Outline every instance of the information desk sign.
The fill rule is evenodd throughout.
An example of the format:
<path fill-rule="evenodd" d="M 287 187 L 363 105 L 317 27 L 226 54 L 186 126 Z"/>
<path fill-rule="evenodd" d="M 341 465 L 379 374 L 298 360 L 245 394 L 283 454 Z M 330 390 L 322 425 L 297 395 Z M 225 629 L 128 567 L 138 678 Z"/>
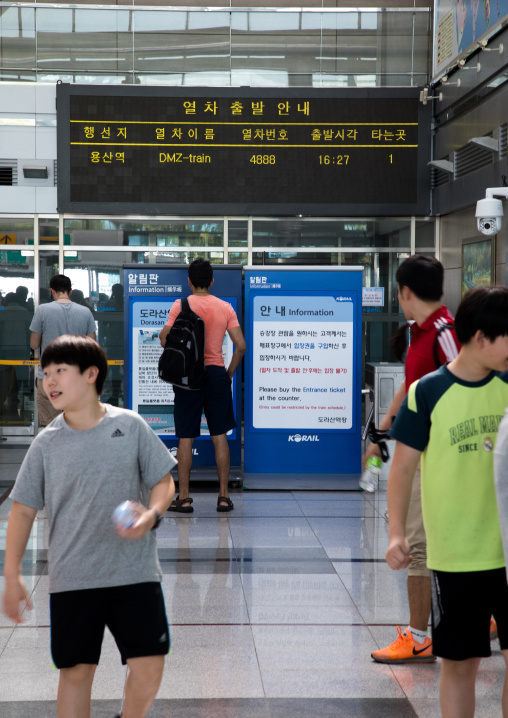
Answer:
<path fill-rule="evenodd" d="M 162 350 L 159 340 L 159 334 L 165 324 L 174 301 L 190 295 L 188 283 L 188 265 L 138 264 L 123 264 L 124 315 L 129 320 L 125 322 L 124 339 L 124 405 L 140 414 L 175 455 L 178 444 L 174 424 L 174 394 L 172 386 L 158 379 L 158 363 Z M 214 283 L 210 293 L 230 303 L 241 321 L 242 313 L 242 269 L 240 265 L 214 265 Z M 193 447 L 193 466 L 215 466 L 215 454 L 204 414 L 201 421 L 201 436 L 195 440 Z M 232 466 L 241 466 L 241 430 L 237 428 L 228 433 Z M 236 372 L 233 378 L 232 387 L 235 415 L 239 428 L 241 424 L 241 383 Z M 227 333 L 223 343 L 223 356 L 227 368 L 235 348 Z"/>
<path fill-rule="evenodd" d="M 284 267 L 247 267 L 245 275 L 245 318 L 247 348 L 245 374 L 245 425 L 244 468 L 247 473 L 359 474 L 361 467 L 361 355 L 362 267 Z"/>
<path fill-rule="evenodd" d="M 94 86 L 61 84 L 57 84 L 58 212 L 74 212 L 120 214 L 216 214 L 239 215 L 304 214 L 310 216 L 330 216 L 427 215 L 430 210 L 430 137 L 431 107 L 419 102 L 419 88 L 249 88 Z"/>

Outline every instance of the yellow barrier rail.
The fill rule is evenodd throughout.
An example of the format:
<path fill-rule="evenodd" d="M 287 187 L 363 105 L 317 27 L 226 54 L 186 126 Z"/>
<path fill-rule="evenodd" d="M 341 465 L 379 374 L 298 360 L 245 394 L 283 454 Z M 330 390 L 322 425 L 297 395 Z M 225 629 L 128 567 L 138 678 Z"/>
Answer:
<path fill-rule="evenodd" d="M 40 362 L 37 360 L 7 360 L 0 359 L 0 365 L 19 366 L 38 366 Z M 124 366 L 124 360 L 107 360 L 108 365 L 119 366 Z"/>

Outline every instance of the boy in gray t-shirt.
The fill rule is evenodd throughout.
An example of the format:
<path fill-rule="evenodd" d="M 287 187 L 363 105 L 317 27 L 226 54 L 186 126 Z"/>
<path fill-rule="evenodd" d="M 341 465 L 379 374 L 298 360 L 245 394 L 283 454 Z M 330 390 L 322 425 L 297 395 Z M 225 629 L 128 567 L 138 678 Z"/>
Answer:
<path fill-rule="evenodd" d="M 92 338 L 64 334 L 50 343 L 43 353 L 44 388 L 54 407 L 64 412 L 35 438 L 22 464 L 11 495 L 13 502 L 7 530 L 3 611 L 13 621 L 22 622 L 22 606 L 32 607 L 21 574 L 22 560 L 37 511 L 45 508 L 49 529 L 48 563 L 51 625 L 51 647 L 53 662 L 61 670 L 57 702 L 58 714 L 79 718 L 90 715 L 92 681 L 99 659 L 104 629 L 107 624 L 120 650 L 122 662 L 130 667 L 126 688 L 123 718 L 144 718 L 158 691 L 169 646 L 169 631 L 160 584 L 162 576 L 157 557 L 155 531 L 175 492 L 170 472 L 176 462 L 158 437 L 138 414 L 99 402 L 108 367 L 105 353 Z M 137 521 L 128 529 L 116 529 L 111 518 L 115 507 L 127 499 L 135 502 Z"/>

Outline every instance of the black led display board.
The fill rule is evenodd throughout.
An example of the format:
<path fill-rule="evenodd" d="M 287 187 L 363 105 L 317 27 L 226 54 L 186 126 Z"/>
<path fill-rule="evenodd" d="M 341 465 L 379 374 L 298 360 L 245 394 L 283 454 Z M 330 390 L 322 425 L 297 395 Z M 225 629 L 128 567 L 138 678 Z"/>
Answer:
<path fill-rule="evenodd" d="M 429 215 L 430 107 L 421 105 L 418 88 L 323 89 L 307 88 L 242 88 L 87 86 L 57 84 L 58 212 L 145 215 L 190 214 L 342 216 L 353 215 Z"/>

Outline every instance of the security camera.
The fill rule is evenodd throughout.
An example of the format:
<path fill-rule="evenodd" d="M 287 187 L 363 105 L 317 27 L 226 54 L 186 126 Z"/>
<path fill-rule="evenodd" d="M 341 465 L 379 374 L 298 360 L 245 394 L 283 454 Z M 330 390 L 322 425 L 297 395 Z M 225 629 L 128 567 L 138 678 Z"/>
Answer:
<path fill-rule="evenodd" d="M 479 231 L 485 235 L 491 235 L 495 234 L 501 230 L 503 213 L 502 200 L 493 198 L 486 198 L 478 201 L 476 207 L 477 226 Z"/>

